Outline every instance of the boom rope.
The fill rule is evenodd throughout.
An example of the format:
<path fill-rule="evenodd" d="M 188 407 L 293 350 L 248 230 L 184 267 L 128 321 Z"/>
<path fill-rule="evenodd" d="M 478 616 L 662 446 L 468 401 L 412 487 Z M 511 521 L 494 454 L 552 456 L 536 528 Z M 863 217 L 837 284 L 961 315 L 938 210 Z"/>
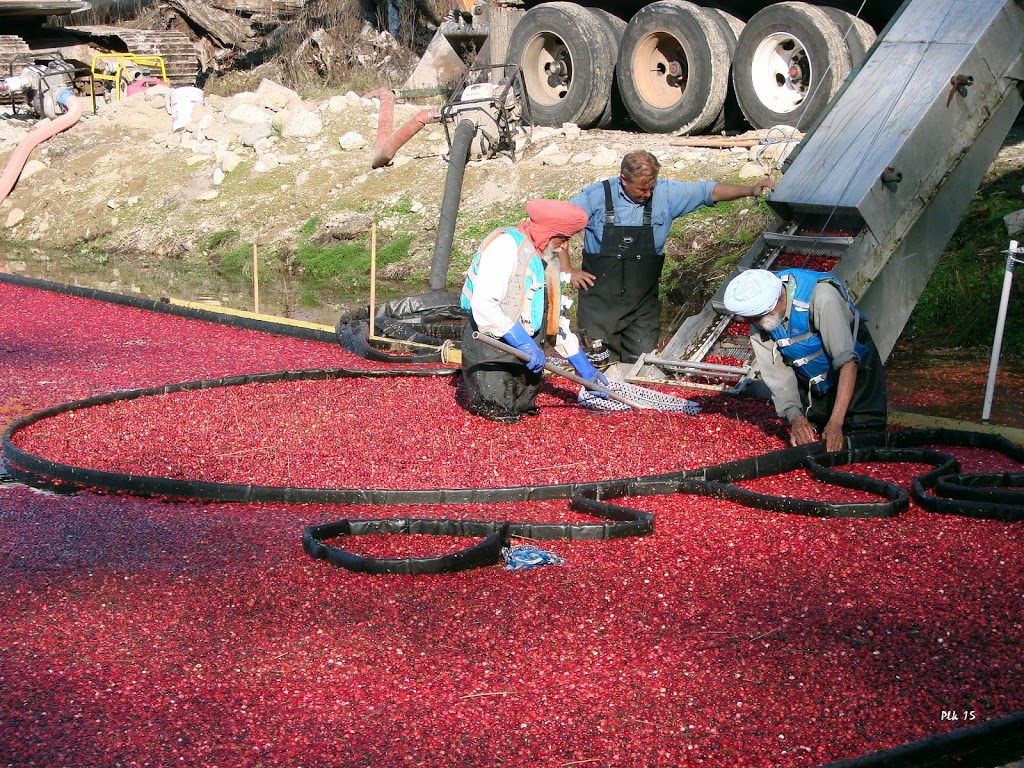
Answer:
<path fill-rule="evenodd" d="M 558 523 L 412 518 L 346 519 L 304 528 L 303 549 L 311 556 L 354 571 L 373 573 L 445 573 L 496 564 L 510 536 L 542 540 L 598 540 L 649 535 L 654 529 L 654 514 L 612 502 L 623 497 L 680 494 L 711 496 L 749 507 L 790 514 L 832 518 L 895 517 L 907 509 L 911 498 L 928 512 L 1011 521 L 1024 520 L 1024 472 L 962 474 L 956 457 L 924 446 L 956 446 L 989 449 L 1024 465 L 1024 449 L 1001 436 L 947 429 L 906 430 L 847 437 L 845 450 L 828 453 L 821 443 L 788 448 L 732 462 L 664 474 L 581 483 L 493 488 L 430 489 L 320 488 L 223 483 L 111 472 L 64 464 L 31 454 L 15 446 L 14 438 L 23 428 L 60 414 L 118 401 L 177 392 L 271 382 L 373 377 L 434 376 L 444 371 L 421 369 L 371 371 L 336 368 L 269 373 L 204 380 L 100 395 L 38 411 L 10 424 L 3 436 L 3 453 L 9 475 L 21 482 L 38 487 L 92 488 L 129 494 L 207 501 L 254 503 L 309 503 L 375 506 L 473 504 L 566 499 L 571 510 L 600 519 L 596 522 Z M 444 556 L 405 558 L 362 558 L 331 542 L 351 536 L 377 533 L 414 534 L 484 538 L 469 548 Z M 756 492 L 735 483 L 787 473 L 804 468 L 819 483 L 867 492 L 881 498 L 877 501 L 838 502 L 797 499 Z M 905 462 L 927 464 L 934 468 L 913 478 L 910 494 L 895 484 L 842 469 L 861 462 Z"/>

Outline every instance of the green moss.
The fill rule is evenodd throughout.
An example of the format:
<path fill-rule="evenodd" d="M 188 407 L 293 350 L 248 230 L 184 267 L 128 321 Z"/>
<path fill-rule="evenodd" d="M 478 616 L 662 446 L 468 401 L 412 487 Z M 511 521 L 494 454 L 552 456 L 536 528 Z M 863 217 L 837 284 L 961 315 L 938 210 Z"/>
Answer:
<path fill-rule="evenodd" d="M 1024 207 L 1024 171 L 1014 171 L 992 177 L 984 182 L 970 204 L 916 305 L 904 334 L 909 339 L 919 339 L 936 346 L 991 347 L 1002 293 L 1009 240 L 1002 217 Z M 1018 269 L 1011 294 L 1003 340 L 1003 352 L 1014 355 L 1024 354 L 1024 277 Z"/>
<path fill-rule="evenodd" d="M 321 302 L 314 293 L 308 292 L 304 292 L 299 297 L 298 302 L 298 306 L 308 309 L 315 309 L 321 307 Z"/>
<path fill-rule="evenodd" d="M 203 247 L 208 251 L 215 251 L 219 249 L 223 246 L 237 240 L 240 234 L 239 230 L 225 230 L 213 233 L 207 237 L 204 241 Z"/>
<path fill-rule="evenodd" d="M 361 242 L 349 242 L 325 247 L 308 241 L 300 244 L 295 255 L 294 262 L 302 270 L 305 277 L 315 285 L 352 289 L 361 289 L 369 286 L 371 255 L 369 248 Z M 377 250 L 376 262 L 377 270 L 408 257 L 412 235 L 401 235 Z"/>
<path fill-rule="evenodd" d="M 253 247 L 249 245 L 243 245 L 220 254 L 216 258 L 216 272 L 225 279 L 231 281 L 251 281 L 253 276 Z M 259 283 L 263 285 L 278 279 L 284 270 L 284 265 L 275 250 L 257 249 L 257 257 L 259 268 Z"/>

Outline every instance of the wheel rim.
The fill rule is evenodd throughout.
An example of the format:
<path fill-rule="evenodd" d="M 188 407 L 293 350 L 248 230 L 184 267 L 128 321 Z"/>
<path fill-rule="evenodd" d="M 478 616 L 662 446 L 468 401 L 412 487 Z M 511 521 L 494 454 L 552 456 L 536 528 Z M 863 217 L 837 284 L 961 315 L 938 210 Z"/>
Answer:
<path fill-rule="evenodd" d="M 535 103 L 545 106 L 555 106 L 566 97 L 572 84 L 573 64 L 570 52 L 562 39 L 553 33 L 535 35 L 524 48 L 521 64 L 524 83 L 528 94 Z"/>
<path fill-rule="evenodd" d="M 678 39 L 664 32 L 652 34 L 641 40 L 635 48 L 632 63 L 632 70 L 636 89 L 639 95 L 645 102 L 658 109 L 668 109 L 679 103 L 682 99 L 688 83 L 688 61 L 684 50 Z"/>
<path fill-rule="evenodd" d="M 775 113 L 788 113 L 796 110 L 810 93 L 813 76 L 812 69 L 805 45 L 793 35 L 779 32 L 766 37 L 755 50 L 751 66 L 751 77 L 754 90 L 761 103 Z"/>

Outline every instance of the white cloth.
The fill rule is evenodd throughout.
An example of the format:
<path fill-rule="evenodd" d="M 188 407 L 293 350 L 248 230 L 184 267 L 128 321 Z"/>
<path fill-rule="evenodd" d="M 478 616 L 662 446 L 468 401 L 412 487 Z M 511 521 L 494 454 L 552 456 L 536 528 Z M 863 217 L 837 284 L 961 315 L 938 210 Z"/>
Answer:
<path fill-rule="evenodd" d="M 516 322 L 521 322 L 523 318 L 510 318 L 500 306 L 507 290 L 518 258 L 518 246 L 512 235 L 503 233 L 492 240 L 481 253 L 477 274 L 474 278 L 473 295 L 471 301 L 471 311 L 480 331 L 499 338 L 506 334 Z M 532 333 L 533 329 L 527 328 L 528 332 Z"/>
<path fill-rule="evenodd" d="M 767 314 L 774 309 L 782 290 L 783 284 L 780 278 L 770 271 L 761 269 L 751 269 L 743 272 L 731 281 L 727 287 L 723 299 L 726 309 L 734 314 L 745 317 L 754 317 Z"/>

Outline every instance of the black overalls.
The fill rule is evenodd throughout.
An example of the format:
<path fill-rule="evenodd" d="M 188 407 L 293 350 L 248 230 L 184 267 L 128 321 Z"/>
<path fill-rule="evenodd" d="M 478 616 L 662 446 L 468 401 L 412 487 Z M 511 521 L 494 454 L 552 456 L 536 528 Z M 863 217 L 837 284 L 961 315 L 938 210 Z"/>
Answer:
<path fill-rule="evenodd" d="M 589 340 L 602 339 L 609 350 L 611 361 L 635 362 L 640 354 L 653 351 L 658 346 L 661 310 L 659 283 L 665 255 L 656 253 L 651 216 L 653 196 L 646 201 L 642 226 L 615 225 L 611 184 L 605 179 L 606 215 L 599 254 L 583 252 L 582 268 L 596 277 L 593 287 L 578 293 L 577 325 Z"/>
<path fill-rule="evenodd" d="M 509 423 L 517 423 L 523 414 L 532 415 L 539 413 L 536 403 L 536 398 L 544 379 L 543 374 L 528 370 L 522 360 L 473 338 L 473 334 L 479 330 L 471 314 L 467 319 L 461 345 L 461 367 L 470 408 L 474 413 L 494 421 Z M 545 342 L 544 328 L 533 337 L 542 350 Z"/>

